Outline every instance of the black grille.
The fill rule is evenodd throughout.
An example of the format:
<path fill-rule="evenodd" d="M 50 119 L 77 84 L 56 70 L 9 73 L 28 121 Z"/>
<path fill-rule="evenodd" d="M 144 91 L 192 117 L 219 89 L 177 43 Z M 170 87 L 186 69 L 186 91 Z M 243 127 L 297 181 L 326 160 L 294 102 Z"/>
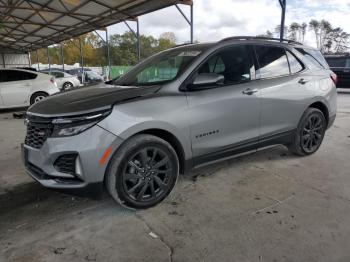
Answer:
<path fill-rule="evenodd" d="M 75 167 L 75 163 L 77 156 L 77 154 L 68 154 L 58 157 L 54 163 L 54 166 L 57 171 L 64 173 L 75 175 L 76 172 Z"/>
<path fill-rule="evenodd" d="M 25 140 L 25 144 L 31 147 L 35 148 L 40 149 L 45 142 L 48 137 L 52 134 L 52 131 L 53 127 L 49 119 L 40 119 L 36 118 L 35 120 L 30 120 L 32 119 L 28 118 L 27 127 L 27 132 Z"/>

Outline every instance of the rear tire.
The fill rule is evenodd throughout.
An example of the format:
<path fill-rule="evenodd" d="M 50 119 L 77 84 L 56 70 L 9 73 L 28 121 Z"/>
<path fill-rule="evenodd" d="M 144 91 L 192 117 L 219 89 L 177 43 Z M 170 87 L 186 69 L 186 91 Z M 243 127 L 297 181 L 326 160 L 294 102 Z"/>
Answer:
<path fill-rule="evenodd" d="M 62 90 L 64 91 L 65 90 L 69 90 L 73 88 L 73 84 L 70 82 L 65 82 L 62 86 Z"/>
<path fill-rule="evenodd" d="M 133 137 L 126 141 L 114 155 L 110 161 L 105 180 L 107 189 L 110 195 L 120 204 L 129 208 L 136 209 L 144 209 L 152 207 L 164 200 L 170 193 L 175 186 L 179 173 L 179 163 L 177 155 L 175 151 L 169 143 L 155 136 L 142 134 Z"/>
<path fill-rule="evenodd" d="M 304 113 L 298 125 L 292 144 L 288 145 L 289 150 L 296 155 L 303 156 L 310 155 L 314 153 L 318 150 L 322 143 L 327 127 L 327 122 L 325 117 L 323 113 L 319 109 L 313 108 L 308 108 Z"/>
<path fill-rule="evenodd" d="M 40 101 L 49 96 L 48 95 L 48 94 L 44 92 L 37 92 L 33 94 L 30 99 L 30 105 L 31 105 Z"/>

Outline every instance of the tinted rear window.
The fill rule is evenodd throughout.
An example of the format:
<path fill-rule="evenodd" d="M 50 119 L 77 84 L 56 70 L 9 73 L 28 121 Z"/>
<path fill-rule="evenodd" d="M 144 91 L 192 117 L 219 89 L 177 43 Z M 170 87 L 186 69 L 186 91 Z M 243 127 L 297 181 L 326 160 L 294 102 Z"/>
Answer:
<path fill-rule="evenodd" d="M 350 66 L 350 58 L 342 57 L 326 57 L 326 59 L 330 67 L 335 67 L 333 68 L 340 67 L 345 67 L 349 68 Z"/>
<path fill-rule="evenodd" d="M 257 71 L 257 75 L 260 75 L 261 78 L 268 78 L 282 76 L 290 74 L 289 66 L 286 53 L 284 49 L 279 47 L 269 46 L 255 46 L 259 64 L 259 67 Z"/>

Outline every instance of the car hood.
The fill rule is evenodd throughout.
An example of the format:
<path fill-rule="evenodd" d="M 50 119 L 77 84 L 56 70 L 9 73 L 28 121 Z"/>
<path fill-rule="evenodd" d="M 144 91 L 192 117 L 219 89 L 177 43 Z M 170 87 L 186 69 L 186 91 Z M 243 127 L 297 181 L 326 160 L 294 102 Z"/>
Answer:
<path fill-rule="evenodd" d="M 157 92 L 161 86 L 131 87 L 110 86 L 103 84 L 90 87 L 82 88 L 53 95 L 33 105 L 28 109 L 27 113 L 34 115 L 48 117 L 66 116 L 83 114 L 101 110 L 111 109 L 114 104 L 135 98 L 147 96 Z"/>

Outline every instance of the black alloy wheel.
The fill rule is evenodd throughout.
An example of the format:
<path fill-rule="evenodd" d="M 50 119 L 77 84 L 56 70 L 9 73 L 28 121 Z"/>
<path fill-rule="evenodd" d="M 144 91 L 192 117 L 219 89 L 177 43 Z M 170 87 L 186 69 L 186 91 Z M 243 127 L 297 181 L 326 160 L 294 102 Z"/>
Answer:
<path fill-rule="evenodd" d="M 167 197 L 175 186 L 179 172 L 179 162 L 176 152 L 170 144 L 161 138 L 152 135 L 140 134 L 126 140 L 113 156 L 110 161 L 105 180 L 107 189 L 110 194 L 116 201 L 124 206 L 135 209 L 144 209 L 152 207 L 159 203 Z"/>
<path fill-rule="evenodd" d="M 140 150 L 128 160 L 122 175 L 123 177 L 123 186 L 125 191 L 130 198 L 136 201 L 143 202 L 147 202 L 155 200 L 160 197 L 166 192 L 168 191 L 171 186 L 171 178 L 173 174 L 173 166 L 168 156 L 162 149 L 155 147 L 147 147 Z"/>
<path fill-rule="evenodd" d="M 312 153 L 316 151 L 322 142 L 323 138 L 324 130 L 325 128 L 323 124 L 323 120 L 319 114 L 311 114 L 305 123 L 303 127 L 302 132 L 301 145 L 303 150 L 307 153 Z"/>

